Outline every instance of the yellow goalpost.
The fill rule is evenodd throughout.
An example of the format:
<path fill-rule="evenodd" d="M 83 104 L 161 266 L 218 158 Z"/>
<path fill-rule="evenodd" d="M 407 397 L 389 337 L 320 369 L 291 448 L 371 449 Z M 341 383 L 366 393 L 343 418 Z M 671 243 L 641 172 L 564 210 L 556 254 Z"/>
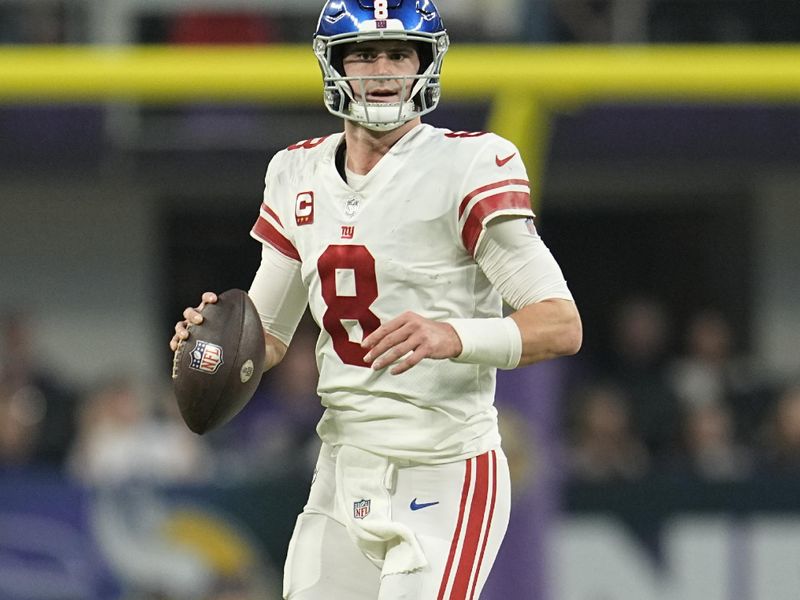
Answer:
<path fill-rule="evenodd" d="M 442 77 L 443 99 L 489 101 L 491 108 L 487 128 L 515 142 L 524 154 L 533 181 L 541 178 L 547 145 L 550 112 L 597 102 L 621 101 L 794 103 L 800 101 L 800 46 L 488 46 L 467 45 L 453 48 L 446 58 Z M 125 47 L 91 46 L 7 47 L 0 49 L 0 103 L 73 103 L 119 101 L 160 102 L 216 101 L 225 102 L 314 103 L 321 100 L 321 75 L 309 45 L 276 45 L 257 47 Z"/>

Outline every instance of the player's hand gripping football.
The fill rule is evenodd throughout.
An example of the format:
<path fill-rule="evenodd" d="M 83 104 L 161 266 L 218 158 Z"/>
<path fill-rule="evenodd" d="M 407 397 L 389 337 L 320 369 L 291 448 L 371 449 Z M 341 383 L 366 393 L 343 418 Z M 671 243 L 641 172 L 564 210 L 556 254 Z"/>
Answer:
<path fill-rule="evenodd" d="M 408 370 L 425 358 L 444 359 L 456 357 L 462 352 L 462 343 L 455 330 L 451 325 L 427 319 L 414 312 L 406 312 L 382 325 L 362 341 L 362 348 L 369 350 L 364 359 L 366 363 L 371 363 L 371 367 L 376 370 L 382 369 L 403 358 L 389 372 L 395 376 Z"/>
<path fill-rule="evenodd" d="M 178 322 L 175 326 L 175 333 L 170 342 L 170 347 L 173 352 L 177 350 L 180 343 L 185 341 L 189 336 L 189 325 L 197 325 L 203 322 L 202 310 L 208 304 L 212 304 L 217 302 L 217 295 L 212 292 L 203 292 L 201 302 L 197 307 L 187 307 L 183 312 L 184 320 Z"/>

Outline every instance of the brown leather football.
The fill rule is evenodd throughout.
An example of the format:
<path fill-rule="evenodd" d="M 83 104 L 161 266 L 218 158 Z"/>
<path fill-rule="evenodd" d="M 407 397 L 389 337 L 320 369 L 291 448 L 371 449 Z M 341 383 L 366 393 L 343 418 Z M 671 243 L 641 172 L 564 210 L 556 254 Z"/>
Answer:
<path fill-rule="evenodd" d="M 219 295 L 216 303 L 207 305 L 202 309 L 203 321 L 200 325 L 189 325 L 189 337 L 181 343 L 174 356 L 172 375 L 174 391 L 182 417 L 192 432 L 202 434 L 225 424 L 238 414 L 253 396 L 263 373 L 265 354 L 264 334 L 258 311 L 246 293 L 239 289 L 231 289 Z"/>

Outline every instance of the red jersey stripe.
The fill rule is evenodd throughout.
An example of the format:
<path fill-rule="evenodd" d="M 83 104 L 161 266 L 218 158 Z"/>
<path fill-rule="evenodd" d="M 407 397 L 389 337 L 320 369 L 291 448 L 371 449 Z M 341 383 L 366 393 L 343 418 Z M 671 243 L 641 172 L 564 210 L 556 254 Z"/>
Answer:
<path fill-rule="evenodd" d="M 444 596 L 450 576 L 451 569 L 453 564 L 463 524 L 464 515 L 472 477 L 472 466 L 475 459 L 468 459 L 465 463 L 466 467 L 464 481 L 458 518 L 456 527 L 451 544 L 450 550 L 437 598 L 437 600 L 444 600 Z"/>
<path fill-rule="evenodd" d="M 490 493 L 491 500 L 488 517 L 478 560 L 477 566 L 474 572 L 472 584 L 472 590 L 470 596 L 470 600 L 474 599 L 483 560 L 490 533 L 496 501 L 497 487 L 497 462 L 496 453 L 493 449 L 491 452 L 491 479 L 492 481 Z"/>
<path fill-rule="evenodd" d="M 484 198 L 475 204 L 468 215 L 461 233 L 464 246 L 473 256 L 486 218 L 495 212 L 512 209 L 519 210 L 531 210 L 529 192 L 505 192 Z"/>
<path fill-rule="evenodd" d="M 488 491 L 488 478 L 489 464 L 488 453 L 476 457 L 476 480 L 463 544 L 453 586 L 449 600 L 466 600 L 469 586 L 477 557 L 486 510 Z"/>
<path fill-rule="evenodd" d="M 282 222 L 278 216 L 266 203 L 262 203 L 261 208 L 274 219 L 277 223 L 283 227 L 283 223 Z"/>
<path fill-rule="evenodd" d="M 281 234 L 278 230 L 262 217 L 260 216 L 252 230 L 252 234 L 258 239 L 264 243 L 268 243 L 284 255 L 295 260 L 300 260 L 299 254 L 291 241 Z"/>
<path fill-rule="evenodd" d="M 476 196 L 482 193 L 510 185 L 522 185 L 529 186 L 529 181 L 520 179 L 513 179 L 511 180 L 505 180 L 486 185 L 476 189 L 469 193 L 462 201 L 459 207 L 459 219 L 461 218 L 469 202 Z"/>

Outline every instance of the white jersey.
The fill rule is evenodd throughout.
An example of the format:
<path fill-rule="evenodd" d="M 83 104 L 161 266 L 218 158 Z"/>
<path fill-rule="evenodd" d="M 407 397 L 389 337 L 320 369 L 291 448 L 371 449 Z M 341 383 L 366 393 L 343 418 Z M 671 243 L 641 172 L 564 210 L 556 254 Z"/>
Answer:
<path fill-rule="evenodd" d="M 499 317 L 503 303 L 473 258 L 486 224 L 494 217 L 505 215 L 532 217 L 527 176 L 516 146 L 491 133 L 456 133 L 420 124 L 396 143 L 366 177 L 348 186 L 337 169 L 335 159 L 343 134 L 301 142 L 277 154 L 268 166 L 264 202 L 252 235 L 298 263 L 312 315 L 322 330 L 317 345 L 320 397 L 326 410 L 317 428 L 323 441 L 333 446 L 348 444 L 379 454 L 433 464 L 475 456 L 500 445 L 494 399 L 496 369 L 487 366 L 426 359 L 402 375 L 391 375 L 388 369 L 374 371 L 364 363 L 360 341 L 381 324 L 409 310 L 431 319 Z"/>

